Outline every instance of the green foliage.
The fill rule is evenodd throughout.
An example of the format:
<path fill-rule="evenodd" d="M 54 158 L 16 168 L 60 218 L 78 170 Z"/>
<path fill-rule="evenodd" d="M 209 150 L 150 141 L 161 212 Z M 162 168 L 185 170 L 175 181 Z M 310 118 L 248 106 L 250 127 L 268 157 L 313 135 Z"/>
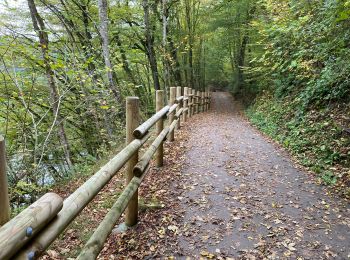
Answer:
<path fill-rule="evenodd" d="M 339 122 L 341 120 L 343 111 L 350 112 L 350 107 L 345 105 L 344 107 L 337 109 L 325 109 L 320 111 L 312 110 L 302 114 L 299 113 L 299 103 L 290 97 L 279 99 L 274 98 L 272 95 L 265 92 L 264 96 L 260 96 L 256 103 L 247 110 L 247 114 L 251 121 L 255 125 L 265 133 L 270 136 L 291 152 L 299 161 L 302 164 L 318 174 L 323 181 L 327 184 L 336 184 L 338 180 L 348 180 L 349 176 L 350 162 L 350 138 L 344 134 Z"/>
<path fill-rule="evenodd" d="M 302 164 L 316 173 L 325 184 L 347 187 L 349 182 L 350 154 L 349 150 L 350 144 L 349 137 L 343 130 L 350 127 L 350 83 L 349 79 L 350 71 L 349 59 L 350 55 L 349 44 L 350 40 L 349 25 L 350 2 L 345 0 L 303 1 L 288 0 L 284 1 L 270 0 L 261 0 L 259 4 L 259 15 L 250 22 L 250 26 L 258 33 L 257 42 L 261 47 L 250 53 L 246 73 L 246 85 L 242 92 L 256 94 L 256 99 L 246 113 L 254 124 L 294 154 Z"/>
<path fill-rule="evenodd" d="M 248 48 L 248 43 L 254 39 L 255 30 L 249 24 L 255 15 L 257 2 L 248 0 L 240 0 L 238 1 L 213 1 L 211 6 L 205 11 L 210 18 L 205 25 L 204 30 L 204 36 L 208 39 L 205 45 L 206 51 L 206 78 L 208 83 L 216 88 L 220 88 L 229 90 L 235 93 L 240 93 L 243 85 L 243 73 L 245 62 L 246 53 L 251 51 L 255 47 L 249 46 Z"/>
<path fill-rule="evenodd" d="M 18 207 L 34 199 L 45 190 L 47 185 L 52 185 L 72 176 L 81 167 L 90 167 L 97 159 L 105 157 L 111 149 L 124 140 L 124 111 L 123 104 L 117 102 L 106 77 L 107 70 L 102 53 L 100 36 L 98 30 L 99 21 L 97 3 L 89 1 L 34 1 L 38 7 L 39 14 L 45 22 L 46 28 L 45 32 L 49 35 L 48 53 L 46 57 L 49 61 L 48 65 L 54 74 L 54 81 L 59 99 L 55 101 L 52 97 L 52 88 L 48 83 L 46 65 L 42 55 L 42 49 L 34 30 L 27 4 L 13 3 L 9 1 L 0 4 L 0 134 L 5 135 L 8 160 L 10 185 L 13 204 Z M 147 115 L 153 110 L 153 99 L 152 82 L 148 76 L 147 58 L 144 49 L 131 46 L 141 45 L 143 29 L 139 26 L 128 28 L 124 19 L 129 19 L 136 24 L 142 22 L 143 14 L 140 5 L 117 4 L 112 6 L 110 16 L 114 25 L 110 33 L 110 42 L 111 60 L 122 98 L 129 95 L 136 95 L 140 97 L 143 112 Z M 65 149 L 68 145 L 70 152 L 70 158 L 74 165 L 68 165 Z M 53 111 L 54 103 L 58 103 L 60 119 L 57 123 L 57 116 Z M 58 125 L 63 125 L 63 130 L 67 140 L 67 144 L 62 143 L 61 130 Z"/>
<path fill-rule="evenodd" d="M 164 10 L 161 1 L 149 0 L 149 29 L 145 28 L 145 5 L 140 1 L 119 1 L 109 2 L 108 15 L 108 34 L 111 66 L 107 66 L 101 46 L 102 39 L 99 26 L 100 22 L 97 1 L 48 0 L 35 2 L 45 25 L 44 32 L 48 34 L 49 44 L 43 48 L 35 31 L 27 5 L 13 4 L 10 0 L 0 4 L 0 134 L 6 135 L 10 182 L 13 192 L 13 201 L 17 201 L 19 207 L 28 194 L 39 195 L 49 185 L 68 179 L 78 172 L 87 172 L 96 161 L 107 156 L 124 138 L 124 97 L 129 96 L 139 96 L 142 108 L 142 118 L 146 118 L 154 112 L 154 98 L 156 81 L 166 90 L 173 85 L 189 86 L 199 89 L 209 86 L 226 89 L 250 102 L 258 95 L 257 103 L 250 110 L 251 117 L 258 126 L 294 153 L 303 155 L 302 161 L 321 174 L 327 171 L 335 175 L 325 174 L 324 180 L 329 183 L 343 178 L 330 168 L 337 164 L 347 165 L 347 159 L 341 127 L 347 127 L 347 117 L 340 119 L 349 108 L 345 105 L 349 102 L 350 48 L 350 2 L 346 0 L 299 1 L 293 0 L 230 0 L 207 1 L 193 0 L 168 1 Z M 114 90 L 109 79 L 111 72 L 114 79 Z M 119 91 L 121 101 L 116 97 L 115 88 Z M 262 95 L 266 90 L 272 94 L 267 97 Z M 167 18 L 165 34 L 163 15 Z M 52 75 L 55 89 L 48 79 Z M 43 51 L 47 46 L 47 52 L 43 58 Z M 58 113 L 53 112 L 58 105 Z"/>
<path fill-rule="evenodd" d="M 306 1 L 279 1 L 270 0 L 262 1 L 265 19 L 256 19 L 251 25 L 259 31 L 261 37 L 261 41 L 266 46 L 263 55 L 257 54 L 250 62 L 253 76 L 263 77 L 265 81 L 256 81 L 260 88 L 273 90 L 276 96 L 280 98 L 289 95 L 298 95 L 300 104 L 304 110 L 314 106 L 320 106 L 341 100 L 348 101 L 350 96 L 349 79 L 350 66 L 347 61 L 350 57 L 350 52 L 348 46 L 350 40 L 349 25 L 345 14 L 350 11 L 348 2 L 335 0 L 314 2 L 310 4 Z M 256 74 L 257 68 L 261 74 Z M 275 12 L 278 8 L 280 12 Z"/>

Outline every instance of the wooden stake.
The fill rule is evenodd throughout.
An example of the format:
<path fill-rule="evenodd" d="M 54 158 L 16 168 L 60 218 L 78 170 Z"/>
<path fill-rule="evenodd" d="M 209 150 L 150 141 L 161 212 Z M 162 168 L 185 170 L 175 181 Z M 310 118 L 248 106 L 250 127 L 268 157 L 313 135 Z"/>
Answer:
<path fill-rule="evenodd" d="M 193 96 L 194 94 L 193 99 L 194 106 L 193 109 L 193 114 L 197 114 L 197 99 L 198 101 L 197 95 L 197 91 L 195 90 L 193 90 Z"/>
<path fill-rule="evenodd" d="M 201 112 L 205 112 L 204 108 L 205 104 L 205 100 L 204 96 L 205 98 L 204 92 L 201 92 Z"/>
<path fill-rule="evenodd" d="M 182 104 L 184 104 L 183 108 L 186 109 L 188 106 L 188 100 L 185 100 L 186 97 L 187 99 L 188 95 L 188 87 L 184 87 L 184 103 Z M 184 111 L 183 117 L 183 121 L 186 122 L 187 120 L 187 114 L 189 113 L 185 112 Z"/>
<path fill-rule="evenodd" d="M 200 111 L 200 97 L 199 99 L 200 95 L 200 91 L 197 91 L 196 94 L 197 95 L 196 98 L 196 113 L 198 114 Z"/>
<path fill-rule="evenodd" d="M 172 107 L 170 106 L 174 105 L 176 97 L 176 87 L 172 87 L 171 86 L 170 91 L 169 106 Z M 172 123 L 174 119 L 174 115 L 175 111 L 169 114 L 169 118 L 168 125 L 170 126 Z M 174 141 L 174 131 L 171 131 L 169 134 L 169 141 L 172 142 Z"/>
<path fill-rule="evenodd" d="M 209 99 L 209 93 L 207 88 L 205 94 L 206 92 L 206 111 L 208 111 Z"/>
<path fill-rule="evenodd" d="M 192 96 L 190 96 L 192 93 L 192 88 L 189 88 L 188 91 L 189 96 L 188 103 L 188 109 L 189 107 L 188 115 L 189 119 L 192 115 L 192 111 L 191 113 L 192 109 Z"/>
<path fill-rule="evenodd" d="M 191 105 L 192 103 L 191 110 L 191 118 L 194 114 L 195 102 L 195 91 L 192 87 L 191 92 L 192 96 L 191 97 Z"/>
<path fill-rule="evenodd" d="M 206 101 L 207 103 L 206 94 L 206 88 L 203 93 L 203 111 L 206 112 Z"/>
<path fill-rule="evenodd" d="M 6 169 L 6 157 L 5 142 L 4 138 L 0 134 L 0 225 L 2 225 L 9 221 L 10 217 L 10 208 L 8 192 L 8 183 Z"/>
<path fill-rule="evenodd" d="M 139 125 L 140 120 L 139 107 L 139 97 L 127 97 L 126 102 L 126 146 L 134 140 L 133 132 Z M 128 227 L 133 226 L 137 224 L 138 218 L 138 190 L 136 190 L 134 194 L 130 200 L 126 211 L 125 222 Z M 133 169 L 136 164 L 137 164 L 138 160 L 138 149 L 134 154 L 129 160 L 126 165 L 126 185 L 131 181 L 134 176 Z"/>
<path fill-rule="evenodd" d="M 211 93 L 209 88 L 208 91 L 208 99 L 209 97 L 208 102 L 209 102 L 208 105 L 208 110 L 210 110 L 211 106 Z"/>
<path fill-rule="evenodd" d="M 178 99 L 181 95 L 181 86 L 178 86 L 176 89 L 176 96 Z M 180 129 L 180 125 L 181 127 L 180 122 L 182 120 L 179 120 L 177 126 L 176 125 L 176 130 Z M 179 109 L 182 108 L 182 104 L 180 102 L 179 105 L 176 111 L 178 112 Z"/>
<path fill-rule="evenodd" d="M 206 101 L 207 103 L 206 94 L 206 88 L 203 93 L 203 111 L 206 112 Z"/>
<path fill-rule="evenodd" d="M 158 167 L 162 167 L 163 165 L 164 150 L 163 143 L 164 143 L 163 140 L 157 150 L 156 155 L 156 166 Z M 156 95 L 156 110 L 157 112 L 161 110 L 164 106 L 164 91 L 162 90 L 157 90 Z M 161 134 L 164 128 L 164 119 L 162 118 L 157 122 L 156 127 L 157 135 Z"/>

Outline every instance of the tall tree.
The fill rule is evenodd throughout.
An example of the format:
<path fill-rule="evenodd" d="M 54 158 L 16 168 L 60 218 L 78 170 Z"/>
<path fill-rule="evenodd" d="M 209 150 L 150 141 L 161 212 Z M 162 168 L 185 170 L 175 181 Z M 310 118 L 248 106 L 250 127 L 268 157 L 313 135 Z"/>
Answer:
<path fill-rule="evenodd" d="M 108 28 L 108 16 L 107 12 L 108 6 L 107 0 L 98 0 L 99 19 L 100 21 L 100 33 L 102 41 L 102 47 L 105 64 L 106 68 L 106 72 L 110 88 L 114 95 L 118 103 L 121 104 L 121 99 L 120 92 L 115 82 L 115 76 L 113 72 L 113 70 L 110 59 L 109 45 Z"/>
<path fill-rule="evenodd" d="M 163 67 L 164 80 L 164 84 L 166 90 L 170 85 L 170 69 L 168 53 L 168 15 L 169 17 L 168 1 L 166 0 L 162 0 L 162 21 L 163 25 L 162 38 L 163 58 L 163 63 L 164 69 Z"/>
<path fill-rule="evenodd" d="M 159 75 L 155 50 L 154 46 L 155 42 L 154 35 L 155 27 L 156 27 L 153 21 L 151 21 L 150 14 L 150 4 L 151 6 L 152 5 L 153 12 L 155 8 L 156 10 L 156 3 L 152 2 L 151 4 L 149 2 L 149 0 L 143 0 L 144 17 L 145 31 L 145 35 L 147 55 L 150 65 L 151 68 L 155 91 L 160 89 Z M 152 15 L 156 15 L 154 11 Z"/>
<path fill-rule="evenodd" d="M 51 101 L 52 111 L 54 115 L 54 125 L 58 126 L 58 133 L 64 152 L 66 161 L 69 167 L 72 167 L 72 163 L 69 143 L 65 131 L 63 117 L 61 116 L 60 109 L 61 100 L 58 89 L 56 85 L 54 76 L 54 72 L 51 67 L 51 63 L 49 51 L 49 40 L 46 28 L 44 21 L 38 12 L 34 0 L 27 0 L 28 4 L 34 29 L 38 36 L 39 40 L 39 44 L 41 49 L 43 62 L 45 68 L 46 74 L 47 79 L 50 90 L 50 95 Z"/>

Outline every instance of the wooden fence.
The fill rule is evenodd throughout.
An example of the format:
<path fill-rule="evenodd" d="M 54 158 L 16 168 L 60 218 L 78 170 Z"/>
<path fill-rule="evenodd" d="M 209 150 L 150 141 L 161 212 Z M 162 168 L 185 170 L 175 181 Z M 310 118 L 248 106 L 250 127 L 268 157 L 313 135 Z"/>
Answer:
<path fill-rule="evenodd" d="M 210 91 L 201 92 L 185 87 L 182 92 L 182 87 L 170 87 L 168 106 L 165 103 L 164 91 L 159 89 L 156 93 L 156 113 L 150 118 L 140 125 L 139 102 L 138 97 L 127 97 L 126 102 L 126 147 L 121 151 L 73 193 L 64 200 L 56 194 L 52 193 L 46 194 L 14 218 L 9 221 L 9 205 L 5 167 L 5 151 L 4 140 L 0 136 L 0 225 L 4 225 L 0 229 L 0 259 L 36 259 L 45 251 L 101 190 L 122 167 L 126 164 L 126 186 L 119 197 L 83 248 L 77 259 L 96 259 L 109 235 L 124 211 L 125 211 L 125 225 L 134 226 L 138 220 L 138 188 L 148 172 L 151 159 L 155 156 L 155 163 L 157 167 L 163 166 L 163 144 L 165 140 L 174 141 L 174 132 L 181 127 L 180 120 L 184 123 L 195 114 L 206 111 L 210 109 Z M 139 150 L 151 136 L 150 129 L 156 125 L 156 137 L 143 155 L 139 159 Z"/>

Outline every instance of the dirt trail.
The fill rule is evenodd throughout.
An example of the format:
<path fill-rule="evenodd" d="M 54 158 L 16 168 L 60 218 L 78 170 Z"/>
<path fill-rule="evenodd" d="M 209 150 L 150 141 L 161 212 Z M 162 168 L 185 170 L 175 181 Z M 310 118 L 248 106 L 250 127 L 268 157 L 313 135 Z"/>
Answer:
<path fill-rule="evenodd" d="M 267 257 L 285 259 L 350 259 L 350 207 L 346 201 L 326 195 L 326 189 L 316 184 L 311 175 L 298 169 L 285 152 L 269 141 L 254 128 L 238 113 L 239 108 L 228 93 L 217 92 L 213 94 L 213 106 L 210 112 L 198 115 L 194 120 L 200 120 L 198 124 L 191 124 L 192 128 L 189 132 L 189 143 L 191 147 L 187 153 L 182 173 L 182 181 L 177 183 L 174 188 L 180 192 L 178 199 L 184 212 L 183 219 L 178 238 L 179 247 L 184 256 L 215 258 L 221 259 L 226 257 L 250 259 Z"/>

